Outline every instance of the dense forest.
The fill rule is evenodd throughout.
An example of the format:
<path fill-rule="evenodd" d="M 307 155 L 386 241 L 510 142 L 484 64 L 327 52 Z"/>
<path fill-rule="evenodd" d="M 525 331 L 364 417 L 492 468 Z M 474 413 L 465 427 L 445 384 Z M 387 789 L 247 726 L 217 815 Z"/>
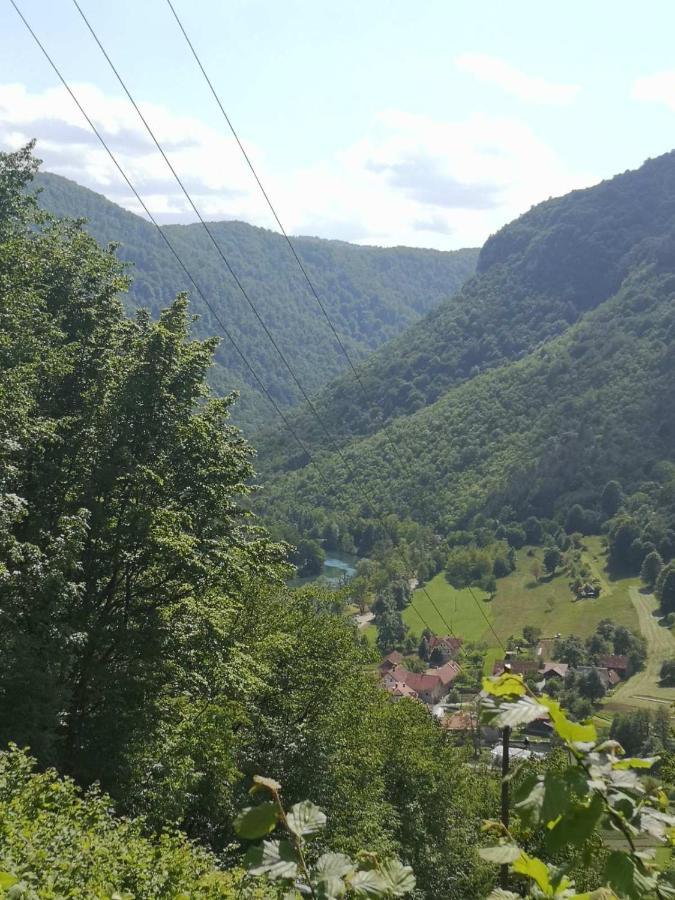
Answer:
<path fill-rule="evenodd" d="M 509 673 L 483 680 L 481 648 L 465 647 L 460 683 L 482 694 L 484 721 L 501 730 L 545 718 L 551 721 L 553 753 L 515 768 L 510 775 L 512 827 L 498 821 L 500 780 L 471 745 L 453 736 L 417 699 L 392 702 L 375 677 L 379 656 L 346 613 L 377 582 L 382 623 L 410 600 L 410 573 L 447 565 L 449 578 L 469 583 L 488 557 L 490 576 L 513 565 L 517 545 L 549 541 L 545 564 L 555 572 L 564 539 L 604 528 L 612 564 L 638 566 L 668 613 L 675 609 L 673 505 L 673 292 L 669 232 L 646 244 L 623 275 L 580 321 L 518 361 L 461 379 L 431 405 L 346 448 L 345 460 L 319 449 L 321 483 L 310 468 L 277 476 L 263 493 L 271 527 L 252 514 L 254 451 L 229 417 L 235 401 L 207 385 L 218 339 L 194 336 L 188 298 L 167 287 L 149 311 L 122 302 L 131 282 L 114 246 L 103 249 L 78 221 L 58 219 L 40 210 L 31 193 L 38 165 L 29 148 L 0 157 L 0 886 L 7 898 L 276 898 L 322 897 L 516 898 L 523 895 L 571 898 L 673 896 L 672 878 L 634 845 L 634 835 L 664 840 L 675 826 L 666 792 L 675 781 L 673 741 L 662 715 L 618 718 L 615 731 L 636 755 L 658 750 L 663 759 L 630 757 L 549 695 L 535 696 L 522 677 Z M 279 537 L 354 548 L 365 556 L 349 589 L 289 588 L 291 549 Z M 626 628 L 579 645 L 560 641 L 559 654 L 621 651 L 620 638 L 640 665 L 645 648 Z M 626 842 L 617 849 L 604 840 L 610 827 Z M 642 782 L 636 771 L 657 766 L 657 778 Z M 285 838 L 246 846 L 281 830 Z M 379 650 L 393 646 L 382 626 Z"/>
<path fill-rule="evenodd" d="M 447 396 L 482 373 L 499 368 L 506 381 L 517 377 L 504 368 L 508 363 L 530 357 L 526 365 L 536 365 L 537 352 L 556 354 L 558 346 L 569 347 L 582 392 L 586 368 L 593 359 L 583 348 L 598 336 L 587 329 L 578 335 L 576 349 L 552 342 L 613 298 L 622 286 L 639 293 L 638 279 L 646 278 L 648 268 L 653 276 L 646 288 L 645 307 L 655 302 L 667 308 L 670 288 L 666 274 L 671 272 L 675 237 L 675 153 L 670 153 L 596 186 L 540 204 L 490 238 L 480 252 L 476 275 L 457 293 L 366 360 L 359 368 L 359 383 L 348 373 L 326 387 L 314 404 L 338 444 L 379 431 L 385 422 L 410 415 Z M 257 438 L 265 470 L 294 468 L 307 462 L 295 444 L 277 430 Z M 292 414 L 293 427 L 309 448 L 331 448 L 326 433 L 308 409 L 303 407 Z M 454 423 L 453 434 L 484 443 L 500 425 L 488 425 L 487 434 L 474 433 L 474 420 L 463 420 L 456 407 L 447 407 Z M 667 345 L 669 321 L 658 326 L 653 337 Z M 638 329 L 639 301 L 634 300 L 631 318 Z M 616 303 L 602 315 L 608 318 L 622 314 Z M 557 379 L 554 369 L 548 377 L 555 392 Z M 496 379 L 479 381 L 487 391 Z M 618 329 L 614 341 L 621 339 L 621 323 L 612 327 Z M 469 393 L 455 395 L 473 404 Z M 595 348 L 604 354 L 608 348 Z"/>
<path fill-rule="evenodd" d="M 670 154 L 597 187 L 539 206 L 492 238 L 480 254 L 478 275 L 454 298 L 375 355 L 362 369 L 373 391 L 368 402 L 345 377 L 325 391 L 315 406 L 334 434 L 375 428 L 362 426 L 368 416 L 397 381 L 427 385 L 430 393 L 410 406 L 404 396 L 388 407 L 393 420 L 372 435 L 351 441 L 339 451 L 328 446 L 305 408 L 293 418 L 314 451 L 320 466 L 296 467 L 304 460 L 288 438 L 281 448 L 281 434 L 261 442 L 261 464 L 268 469 L 263 497 L 264 508 L 281 519 L 310 520 L 356 535 L 364 520 L 391 514 L 432 527 L 442 538 L 472 526 L 478 516 L 491 518 L 494 527 L 534 517 L 564 521 L 570 507 L 578 506 L 596 518 L 586 533 L 599 529 L 609 516 L 600 508 L 604 484 L 617 479 L 629 501 L 627 515 L 641 507 L 665 518 L 662 530 L 675 530 L 675 508 L 672 489 L 675 442 L 675 252 L 675 155 Z M 460 363 L 458 353 L 468 351 L 473 326 L 485 335 L 498 334 L 503 349 L 474 361 L 475 371 Z M 444 347 L 445 362 L 439 366 L 439 348 Z"/>
<path fill-rule="evenodd" d="M 292 241 L 353 362 L 357 362 L 456 291 L 475 269 L 477 250 L 462 250 L 450 253 L 404 248 L 359 247 L 342 242 L 300 237 Z M 209 379 L 216 392 L 224 396 L 236 388 L 242 395 L 232 414 L 249 432 L 266 424 L 278 427 L 276 416 L 251 375 L 222 333 L 223 329 L 201 299 L 153 225 L 95 193 L 57 175 L 41 172 L 33 183 L 41 207 L 56 215 L 87 219 L 86 230 L 102 245 L 115 241 L 119 258 L 129 263 L 132 280 L 125 301 L 126 309 L 146 308 L 156 318 L 168 297 L 180 290 L 190 290 L 192 312 L 200 317 L 193 328 L 197 337 L 221 337 Z M 282 235 L 240 222 L 216 222 L 209 225 L 216 240 L 308 394 L 313 394 L 348 365 Z M 276 402 L 283 407 L 295 404 L 303 398 L 201 225 L 165 225 L 164 233 L 228 329 Z"/>

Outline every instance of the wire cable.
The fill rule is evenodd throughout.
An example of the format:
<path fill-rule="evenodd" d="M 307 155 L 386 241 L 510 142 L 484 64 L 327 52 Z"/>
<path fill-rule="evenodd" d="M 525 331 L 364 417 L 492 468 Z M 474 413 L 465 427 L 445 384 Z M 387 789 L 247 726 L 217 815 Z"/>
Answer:
<path fill-rule="evenodd" d="M 319 424 L 329 440 L 351 479 L 355 478 L 354 471 L 312 402 L 258 311 L 230 264 L 186 188 L 126 85 L 99 38 L 80 6 L 77 0 L 72 0 L 85 24 L 150 136 L 208 235 L 211 241 L 264 330 L 277 353 L 283 362 Z M 382 516 L 377 511 L 376 505 L 362 486 L 360 491 L 367 501 L 376 518 L 379 519 L 386 534 L 387 528 Z M 451 635 L 455 636 L 451 626 L 424 587 L 421 587 L 441 620 L 449 630 Z"/>
<path fill-rule="evenodd" d="M 9 0 L 30 34 L 93 132 L 104 148 L 111 160 L 166 245 L 206 306 L 210 311 L 257 384 L 263 394 L 270 403 L 300 447 L 325 480 L 325 476 L 305 445 L 252 366 L 217 311 L 207 298 L 155 218 L 130 180 L 102 135 L 91 119 L 50 55 L 26 19 L 15 0 Z"/>
<path fill-rule="evenodd" d="M 285 416 L 269 393 L 215 309 L 208 300 L 140 196 L 104 139 L 46 49 L 14 0 L 9 0 L 35 42 L 105 150 L 118 171 L 156 228 L 169 249 L 205 304 L 210 310 L 246 366 L 269 401 L 312 464 L 317 468 L 329 489 L 335 489 L 308 449 L 297 435 Z M 421 588 L 439 617 L 452 636 L 456 636 L 446 618 L 424 586 Z M 386 534 L 387 527 L 381 515 L 377 511 L 372 500 L 362 488 L 361 491 L 376 518 L 380 521 Z M 434 633 L 427 621 L 411 599 L 410 605 L 425 626 Z M 123 82 L 112 65 L 100 42 L 87 22 L 89 28 L 117 76 L 123 86 Z M 338 453 L 350 475 L 354 474 L 338 447 Z M 243 287 L 222 254 L 225 263 L 244 293 Z M 142 115 L 125 87 L 125 91 L 144 122 Z M 166 156 L 153 135 L 154 140 L 166 160 Z M 73 1 L 83 17 L 87 21 L 75 0 Z M 176 174 L 176 177 L 187 196 L 185 189 Z M 173 169 L 167 158 L 167 165 Z"/>
<path fill-rule="evenodd" d="M 317 303 L 357 382 L 365 399 L 378 414 L 382 425 L 386 424 L 381 410 L 377 404 L 373 403 L 357 369 L 332 320 L 294 246 L 267 191 L 264 186 L 248 153 L 245 148 L 201 59 L 188 33 L 171 0 L 165 0 L 220 111 L 250 170 L 252 175 L 274 218 L 307 284 L 310 291 Z M 402 455 L 398 446 L 385 427 L 384 430 L 385 437 L 399 460 L 406 468 L 411 475 L 413 469 Z M 504 648 L 473 592 L 469 590 L 471 595 L 498 643 Z"/>
<path fill-rule="evenodd" d="M 165 0 L 207 84 L 209 89 L 243 156 L 295 260 L 339 347 L 366 401 L 377 414 L 382 426 L 387 423 L 378 404 L 373 402 L 353 361 L 318 292 L 315 287 L 264 186 L 215 88 L 171 0 Z M 386 429 L 383 429 L 387 441 L 400 461 L 404 462 L 398 446 Z"/>
<path fill-rule="evenodd" d="M 256 318 L 300 393 L 312 411 L 334 449 L 339 450 L 331 433 L 319 415 L 312 401 L 264 320 L 216 239 L 209 225 L 205 220 L 139 107 L 79 4 L 77 0 L 72 0 L 86 26 L 99 48 L 155 145 L 209 238 L 215 249 Z"/>

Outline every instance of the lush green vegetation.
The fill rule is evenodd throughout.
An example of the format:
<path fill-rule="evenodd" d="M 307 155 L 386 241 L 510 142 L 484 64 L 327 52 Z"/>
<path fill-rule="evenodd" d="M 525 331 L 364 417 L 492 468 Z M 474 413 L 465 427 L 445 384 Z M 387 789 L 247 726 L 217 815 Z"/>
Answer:
<path fill-rule="evenodd" d="M 187 897 L 210 898 L 237 896 L 244 872 L 218 872 L 213 854 L 190 844 L 183 835 L 167 833 L 148 837 L 143 821 L 116 818 L 110 800 L 94 788 L 83 794 L 70 779 L 64 779 L 52 770 L 37 773 L 33 760 L 16 748 L 0 754 L 0 895 L 27 899 L 65 897 L 88 900 L 92 898 L 137 897 L 150 899 Z M 6 894 L 2 888 L 12 889 L 14 893 Z"/>
<path fill-rule="evenodd" d="M 91 872 L 73 883 L 73 896 L 91 896 L 106 875 L 113 891 L 127 889 L 152 898 L 150 858 L 176 867 L 171 890 L 157 887 L 156 896 L 177 896 L 187 877 L 212 863 L 184 841 L 160 836 L 177 828 L 234 869 L 243 856 L 233 823 L 256 772 L 281 780 L 289 805 L 311 797 L 329 816 L 321 848 L 354 855 L 365 848 L 413 866 L 422 895 L 461 898 L 486 895 L 494 878 L 476 853 L 482 819 L 496 807 L 496 780 L 473 769 L 420 703 L 391 704 L 367 670 L 374 658 L 348 620 L 340 596 L 316 588 L 290 591 L 284 548 L 274 542 L 246 510 L 252 451 L 228 420 L 230 401 L 212 397 L 204 383 L 215 343 L 191 340 L 186 300 L 179 296 L 154 322 L 145 312 L 127 319 L 118 296 L 126 281 L 114 251 L 102 251 L 81 228 L 42 216 L 22 191 L 36 167 L 27 150 L 0 156 L 0 690 L 0 744 L 29 745 L 41 771 L 50 765 L 85 788 L 97 781 L 111 797 L 118 813 L 143 819 L 117 828 L 96 799 L 82 806 L 68 781 L 22 775 L 24 762 L 10 765 L 5 797 L 18 808 L 9 833 L 4 809 L 0 814 L 0 870 L 26 877 L 39 897 L 55 897 L 54 884 L 71 878 L 64 856 L 75 846 L 92 843 Z M 44 791 L 66 798 L 52 821 Z M 17 845 L 35 829 L 35 852 Z M 110 851 L 122 856 L 116 863 L 104 856 L 108 829 Z M 33 798 L 30 812 L 22 812 L 24 791 Z"/>
<path fill-rule="evenodd" d="M 518 418 L 518 431 L 530 431 L 541 409 L 566 404 L 567 425 L 559 418 L 547 417 L 542 429 L 547 439 L 566 442 L 562 453 L 572 449 L 573 435 L 584 429 L 595 434 L 601 408 L 593 413 L 582 396 L 585 385 L 603 385 L 609 368 L 632 364 L 623 356 L 637 329 L 644 325 L 643 341 L 650 344 L 658 359 L 669 353 L 663 344 L 672 321 L 664 309 L 660 329 L 650 327 L 654 303 L 667 304 L 672 288 L 671 281 L 648 276 L 672 272 L 673 218 L 675 214 L 675 152 L 597 186 L 540 204 L 490 238 L 480 253 L 477 273 L 460 292 L 363 363 L 358 374 L 370 398 L 367 403 L 353 377 L 347 374 L 327 387 L 315 404 L 335 435 L 344 441 L 381 430 L 382 422 L 413 414 L 446 396 L 456 396 L 451 390 L 481 373 L 535 353 L 532 364 L 481 381 L 474 391 L 457 391 L 457 401 L 438 406 L 432 420 L 424 420 L 423 442 L 434 448 L 424 459 L 423 472 L 432 478 L 438 469 L 435 457 L 441 445 L 454 458 L 449 471 L 472 466 L 489 440 L 497 454 L 511 428 L 500 412 L 504 405 Z M 616 294 L 631 273 L 646 269 L 639 280 L 633 279 L 627 309 L 613 313 L 626 318 L 626 330 L 616 321 L 607 334 L 603 323 L 612 311 L 595 319 L 595 328 L 577 330 L 574 342 L 550 343 Z M 268 436 L 262 446 L 265 464 L 283 469 L 297 466 L 296 454 L 279 433 Z M 326 437 L 308 409 L 299 408 L 292 421 L 309 446 L 326 447 Z M 417 449 L 413 421 L 391 434 L 410 446 L 411 456 Z M 491 394 L 499 383 L 493 413 L 484 407 L 483 390 Z M 541 391 L 527 381 L 536 378 L 542 362 L 546 375 Z M 660 415 L 665 408 L 661 392 L 651 406 Z M 641 369 L 645 360 L 641 355 L 632 362 L 635 370 Z M 663 423 L 672 440 L 672 418 Z M 639 419 L 647 413 L 637 404 L 634 413 Z M 631 392 L 618 388 L 632 407 Z M 449 442 L 450 436 L 461 436 L 461 446 Z M 606 445 L 611 450 L 618 435 L 612 434 Z M 552 444 L 547 448 L 551 456 L 559 450 Z M 606 402 L 601 390 L 596 405 Z"/>
<path fill-rule="evenodd" d="M 424 627 L 420 619 L 419 612 L 438 635 L 446 632 L 447 628 L 437 610 L 451 625 L 456 634 L 469 640 L 486 642 L 490 647 L 498 647 L 497 638 L 505 644 L 511 635 L 521 634 L 528 625 L 535 625 L 541 629 L 543 637 L 552 638 L 555 634 L 589 636 L 601 620 L 609 618 L 616 623 L 638 631 L 637 617 L 629 596 L 630 579 L 605 580 L 608 576 L 603 572 L 603 590 L 598 598 L 578 601 L 571 590 L 569 573 L 562 569 L 553 577 L 545 575 L 541 561 L 543 548 L 526 548 L 518 552 L 516 567 L 512 573 L 497 580 L 496 592 L 492 600 L 480 589 L 457 589 L 450 582 L 445 572 L 440 573 L 425 585 L 425 591 L 418 589 L 413 594 L 413 605 L 407 607 L 403 615 L 404 620 L 418 636 Z M 592 539 L 582 555 L 602 573 L 605 559 L 601 554 L 598 539 Z M 538 580 L 532 573 L 539 561 L 541 576 Z"/>
<path fill-rule="evenodd" d="M 385 249 L 303 237 L 294 239 L 295 247 L 353 361 L 358 361 L 457 290 L 474 271 L 478 251 L 464 250 L 451 253 L 403 248 Z M 224 395 L 237 388 L 242 394 L 233 416 L 249 430 L 271 422 L 274 429 L 282 427 L 273 410 L 260 393 L 257 385 L 154 227 L 144 219 L 125 210 L 101 196 L 59 176 L 45 173 L 37 177 L 42 207 L 56 215 L 89 219 L 86 228 L 102 245 L 117 241 L 119 257 L 130 264 L 131 283 L 126 301 L 127 309 L 148 308 L 154 319 L 179 290 L 190 291 L 192 311 L 200 317 L 193 330 L 200 338 L 221 337 L 210 379 L 217 392 Z M 241 222 L 216 222 L 209 227 L 303 385 L 310 396 L 348 365 L 282 236 Z M 282 406 L 294 405 L 302 397 L 201 226 L 165 226 L 164 232 L 274 398 Z"/>

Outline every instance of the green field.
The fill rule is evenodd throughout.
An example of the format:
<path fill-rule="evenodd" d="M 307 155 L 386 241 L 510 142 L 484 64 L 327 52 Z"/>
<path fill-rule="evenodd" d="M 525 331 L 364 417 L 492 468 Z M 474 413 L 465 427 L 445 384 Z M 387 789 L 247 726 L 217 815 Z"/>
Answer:
<path fill-rule="evenodd" d="M 534 556 L 528 555 L 526 548 L 519 551 L 516 570 L 507 577 L 497 580 L 497 594 L 491 602 L 481 590 L 454 589 L 442 572 L 425 585 L 426 593 L 422 588 L 415 591 L 411 605 L 404 611 L 403 618 L 413 633 L 420 635 L 424 627 L 422 618 L 435 633 L 442 634 L 449 631 L 443 617 L 456 635 L 472 641 L 484 641 L 491 647 L 497 647 L 511 635 L 520 635 L 524 626 L 533 625 L 541 628 L 544 637 L 551 637 L 559 632 L 564 635 L 575 634 L 584 637 L 592 633 L 600 620 L 610 618 L 617 623 L 638 631 L 638 618 L 628 590 L 638 582 L 629 579 L 614 581 L 608 580 L 599 538 L 587 538 L 584 558 L 602 583 L 602 592 L 599 598 L 576 601 L 570 591 L 565 573 L 536 582 L 530 571 L 536 558 L 541 564 L 543 548 L 534 548 Z"/>

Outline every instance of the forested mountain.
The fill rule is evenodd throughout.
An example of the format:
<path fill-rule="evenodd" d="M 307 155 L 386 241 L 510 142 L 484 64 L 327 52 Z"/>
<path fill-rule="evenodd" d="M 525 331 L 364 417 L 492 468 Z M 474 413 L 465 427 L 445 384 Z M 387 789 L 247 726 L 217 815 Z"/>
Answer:
<path fill-rule="evenodd" d="M 292 240 L 353 361 L 359 361 L 454 292 L 474 270 L 478 251 L 462 250 L 451 253 L 417 249 L 361 247 L 343 242 L 304 237 Z M 215 222 L 209 227 L 304 387 L 310 396 L 348 365 L 282 236 L 241 222 Z M 87 230 L 101 243 L 118 242 L 118 256 L 133 265 L 129 272 L 133 280 L 127 298 L 127 307 L 148 307 L 154 316 L 178 290 L 190 290 L 192 311 L 200 316 L 194 330 L 199 337 L 222 336 L 222 328 L 201 300 L 154 227 L 144 219 L 125 210 L 100 195 L 59 176 L 43 172 L 35 180 L 42 207 L 58 216 L 87 217 Z M 163 226 L 166 234 L 207 298 L 211 302 L 273 397 L 282 407 L 295 404 L 302 397 L 201 225 Z M 222 337 L 210 383 L 221 395 L 238 388 L 242 395 L 235 412 L 236 421 L 252 428 L 268 422 L 276 415 L 228 340 Z"/>
<path fill-rule="evenodd" d="M 672 255 L 672 231 L 675 220 L 675 153 L 670 153 L 596 186 L 540 204 L 490 238 L 480 252 L 476 275 L 461 290 L 366 360 L 358 370 L 369 399 L 349 372 L 327 386 L 314 403 L 338 442 L 377 431 L 389 419 L 412 414 L 442 397 L 449 389 L 484 372 L 522 358 L 563 333 L 614 294 L 625 279 L 650 262 L 667 271 Z M 283 430 L 259 438 L 263 464 L 272 468 L 292 468 L 306 461 Z M 306 406 L 293 412 L 293 426 L 310 447 L 325 447 L 328 443 L 324 432 Z M 461 422 L 455 422 L 456 430 L 470 440 Z"/>
<path fill-rule="evenodd" d="M 466 525 L 477 512 L 507 520 L 532 515 L 551 516 L 575 502 L 592 506 L 607 480 L 617 478 L 630 490 L 646 481 L 672 480 L 675 442 L 675 154 L 668 154 L 614 180 L 539 206 L 493 237 L 481 252 L 477 276 L 454 298 L 385 348 L 363 369 L 375 397 L 382 397 L 386 414 L 399 417 L 371 437 L 357 439 L 342 449 L 347 466 L 339 456 L 322 450 L 318 455 L 325 481 L 312 466 L 279 476 L 266 487 L 267 501 L 278 513 L 290 510 L 289 499 L 301 497 L 304 507 L 343 517 L 373 516 L 372 507 L 415 519 L 445 531 Z M 338 430 L 346 420 L 355 432 L 370 428 L 361 394 L 345 378 L 327 389 L 318 410 Z M 415 386 L 423 399 L 393 398 L 388 392 L 397 379 Z M 288 438 L 286 460 L 299 457 Z M 304 426 L 309 416 L 303 409 L 295 418 Z M 436 401 L 415 412 L 420 402 L 436 397 Z M 313 425 L 304 435 L 314 437 Z"/>

